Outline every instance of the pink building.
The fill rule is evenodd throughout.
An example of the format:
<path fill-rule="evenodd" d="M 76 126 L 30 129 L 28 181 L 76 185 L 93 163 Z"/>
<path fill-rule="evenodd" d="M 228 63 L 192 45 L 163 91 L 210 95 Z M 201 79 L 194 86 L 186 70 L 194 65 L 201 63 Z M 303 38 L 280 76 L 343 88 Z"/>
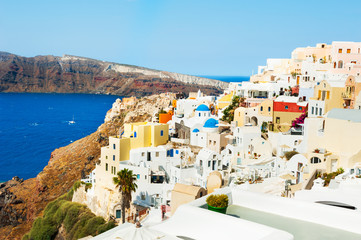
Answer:
<path fill-rule="evenodd" d="M 361 42 L 332 42 L 331 56 L 333 64 L 333 68 L 331 68 L 331 72 L 337 74 L 347 74 L 357 76 L 361 76 Z"/>

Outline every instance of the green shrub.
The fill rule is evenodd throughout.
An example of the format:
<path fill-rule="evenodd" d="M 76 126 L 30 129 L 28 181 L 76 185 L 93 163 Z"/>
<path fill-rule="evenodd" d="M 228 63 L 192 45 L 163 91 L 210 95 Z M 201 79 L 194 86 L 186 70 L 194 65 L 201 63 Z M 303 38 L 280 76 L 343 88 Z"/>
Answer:
<path fill-rule="evenodd" d="M 57 233 L 59 228 L 63 225 L 66 232 L 66 239 L 73 240 L 91 235 L 94 236 L 115 227 L 114 221 L 105 222 L 103 218 L 95 215 L 84 205 L 77 203 L 71 201 L 74 190 L 80 186 L 81 182 L 75 182 L 74 185 L 69 192 L 61 196 L 57 199 L 49 203 L 44 210 L 43 216 L 36 219 L 33 224 L 32 228 L 29 233 L 25 234 L 21 240 L 53 240 Z"/>
<path fill-rule="evenodd" d="M 92 188 L 92 183 L 85 183 L 85 191 L 86 191 L 91 188 Z"/>
<path fill-rule="evenodd" d="M 225 121 L 229 123 L 231 123 L 234 119 L 234 113 L 235 109 L 239 107 L 241 103 L 243 103 L 245 99 L 238 96 L 233 96 L 233 98 L 231 104 L 227 107 L 226 108 L 223 112 L 223 116 L 221 120 Z"/>
<path fill-rule="evenodd" d="M 101 225 L 97 227 L 97 233 L 100 234 L 109 230 L 115 227 L 116 226 L 115 221 L 112 220 L 108 222 Z"/>
<path fill-rule="evenodd" d="M 225 194 L 214 194 L 207 197 L 206 201 L 209 206 L 221 208 L 229 206 L 228 205 L 228 196 Z"/>

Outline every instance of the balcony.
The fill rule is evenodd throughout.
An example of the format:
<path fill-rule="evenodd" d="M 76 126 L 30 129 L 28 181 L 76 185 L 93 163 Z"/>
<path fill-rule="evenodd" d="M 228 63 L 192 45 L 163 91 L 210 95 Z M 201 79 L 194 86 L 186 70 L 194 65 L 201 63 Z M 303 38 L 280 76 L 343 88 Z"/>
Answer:
<path fill-rule="evenodd" d="M 341 95 L 343 99 L 352 99 L 354 96 L 354 94 L 349 92 L 343 92 Z"/>

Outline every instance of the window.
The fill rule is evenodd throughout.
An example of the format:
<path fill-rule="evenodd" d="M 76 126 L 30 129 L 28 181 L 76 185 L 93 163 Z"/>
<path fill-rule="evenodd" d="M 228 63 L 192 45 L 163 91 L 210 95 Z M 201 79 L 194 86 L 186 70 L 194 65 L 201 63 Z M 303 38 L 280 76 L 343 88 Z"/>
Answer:
<path fill-rule="evenodd" d="M 213 144 L 216 145 L 216 141 L 213 141 Z"/>
<path fill-rule="evenodd" d="M 285 107 L 286 111 L 288 108 L 287 104 Z"/>
<path fill-rule="evenodd" d="M 159 157 L 159 152 L 156 152 L 155 155 L 157 157 Z"/>
<path fill-rule="evenodd" d="M 212 166 L 211 165 L 211 161 L 208 161 L 208 167 Z"/>
<path fill-rule="evenodd" d="M 268 111 L 270 112 L 271 111 L 271 107 L 268 107 Z"/>
<path fill-rule="evenodd" d="M 140 179 L 140 174 L 137 174 L 137 179 Z"/>
<path fill-rule="evenodd" d="M 315 115 L 318 115 L 318 108 L 316 107 Z"/>
<path fill-rule="evenodd" d="M 115 155 L 113 155 L 113 161 L 115 161 Z"/>
<path fill-rule="evenodd" d="M 314 107 L 312 107 L 311 113 L 314 114 Z"/>
<path fill-rule="evenodd" d="M 211 145 L 212 141 L 213 140 L 209 140 L 209 145 Z"/>
<path fill-rule="evenodd" d="M 116 218 L 121 218 L 121 210 L 116 210 Z"/>
<path fill-rule="evenodd" d="M 351 53 L 351 49 L 347 49 L 347 53 Z"/>
<path fill-rule="evenodd" d="M 302 111 L 302 107 L 299 107 L 299 110 Z"/>
<path fill-rule="evenodd" d="M 113 174 L 113 166 L 111 166 L 111 174 Z"/>
<path fill-rule="evenodd" d="M 340 49 L 342 48 L 338 49 L 338 53 L 342 53 L 342 49 Z"/>
<path fill-rule="evenodd" d="M 263 111 L 263 106 L 261 106 L 260 109 L 260 111 Z"/>
<path fill-rule="evenodd" d="M 343 61 L 341 59 L 338 63 L 338 68 L 343 68 Z"/>
<path fill-rule="evenodd" d="M 322 108 L 318 109 L 320 110 L 319 113 L 320 116 L 322 116 Z"/>
<path fill-rule="evenodd" d="M 105 168 L 107 172 L 108 170 L 108 163 L 106 163 Z"/>
<path fill-rule="evenodd" d="M 108 159 L 108 156 L 106 154 L 105 158 Z"/>
<path fill-rule="evenodd" d="M 114 167 L 114 174 L 116 174 L 116 167 Z"/>
<path fill-rule="evenodd" d="M 114 143 L 113 145 L 113 149 L 116 149 L 116 145 Z"/>
<path fill-rule="evenodd" d="M 351 61 L 352 64 L 356 64 L 358 62 L 356 61 Z"/>
<path fill-rule="evenodd" d="M 138 137 L 137 136 L 137 132 L 134 132 L 134 138 Z"/>
<path fill-rule="evenodd" d="M 321 163 L 321 159 L 317 157 L 312 157 L 311 160 L 311 164 L 314 164 Z"/>
<path fill-rule="evenodd" d="M 201 117 L 201 113 L 199 113 L 199 117 Z"/>
<path fill-rule="evenodd" d="M 279 124 L 280 122 L 280 117 L 276 117 L 276 123 Z"/>
<path fill-rule="evenodd" d="M 145 152 L 142 152 L 141 155 L 143 158 L 145 156 Z"/>
<path fill-rule="evenodd" d="M 160 136 L 163 136 L 164 134 L 163 130 L 160 131 Z"/>

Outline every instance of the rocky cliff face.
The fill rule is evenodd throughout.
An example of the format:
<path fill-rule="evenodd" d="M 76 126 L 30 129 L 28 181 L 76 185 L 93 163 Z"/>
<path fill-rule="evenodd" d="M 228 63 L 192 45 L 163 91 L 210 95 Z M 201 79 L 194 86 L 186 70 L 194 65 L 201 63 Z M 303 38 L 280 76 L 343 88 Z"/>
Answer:
<path fill-rule="evenodd" d="M 196 91 L 200 88 L 205 94 L 213 94 L 220 93 L 229 83 L 187 75 L 155 70 L 134 66 L 105 62 L 97 60 L 66 55 L 62 57 L 50 56 L 38 56 L 31 58 L 27 58 L 8 53 L 0 52 L 0 92 L 46 92 L 69 93 L 92 93 L 111 94 L 123 96 L 142 96 L 155 94 L 165 92 L 189 92 Z"/>
<path fill-rule="evenodd" d="M 167 108 L 170 102 L 175 98 L 175 94 L 162 94 L 136 99 L 134 103 L 124 108 L 118 100 L 114 105 L 112 109 L 108 111 L 105 123 L 100 126 L 96 132 L 69 145 L 55 150 L 51 155 L 48 165 L 39 173 L 37 177 L 23 181 L 17 178 L 0 185 L 0 239 L 19 239 L 30 230 L 32 223 L 37 216 L 41 215 L 46 205 L 50 202 L 68 191 L 72 186 L 75 181 L 85 177 L 91 171 L 95 168 L 95 164 L 100 156 L 100 147 L 108 145 L 108 136 L 117 134 L 120 128 L 125 122 L 142 121 L 150 121 L 154 113 L 162 108 Z M 147 112 L 143 109 L 147 105 Z"/>

